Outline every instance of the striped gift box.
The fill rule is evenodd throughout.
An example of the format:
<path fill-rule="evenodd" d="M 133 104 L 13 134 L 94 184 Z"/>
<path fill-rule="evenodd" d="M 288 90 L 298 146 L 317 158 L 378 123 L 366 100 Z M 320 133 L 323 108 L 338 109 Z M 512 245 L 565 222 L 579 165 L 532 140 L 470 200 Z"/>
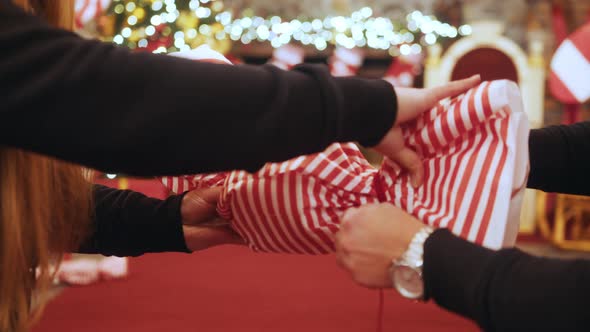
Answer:
<path fill-rule="evenodd" d="M 178 193 L 198 188 L 216 186 L 224 187 L 217 210 L 246 241 L 250 248 L 256 251 L 307 254 L 322 254 L 334 251 L 333 238 L 339 228 L 340 218 L 347 209 L 369 203 L 389 202 L 403 209 L 429 225 L 448 228 L 454 233 L 473 242 L 492 248 L 514 245 L 518 229 L 521 202 L 528 173 L 528 121 L 523 110 L 518 87 L 510 81 L 494 81 L 484 83 L 461 96 L 441 104 L 404 128 L 405 141 L 422 156 L 425 169 L 424 185 L 415 189 L 410 185 L 409 176 L 391 161 L 385 160 L 379 170 L 370 165 L 354 144 L 332 144 L 324 152 L 296 158 L 280 163 L 269 163 L 253 174 L 242 171 L 212 174 L 162 178 L 164 184 L 173 191 Z"/>
<path fill-rule="evenodd" d="M 518 231 L 520 213 L 528 172 L 528 121 L 524 112 L 519 90 L 515 83 L 503 80 L 483 83 L 457 98 L 443 102 L 403 128 L 405 143 L 421 155 L 425 169 L 424 185 L 416 189 L 410 185 L 409 176 L 391 161 L 385 160 L 379 170 L 370 165 L 353 143 L 333 144 L 320 153 L 300 157 L 281 163 L 269 163 L 253 174 L 242 171 L 160 178 L 167 188 L 176 193 L 207 187 L 222 186 L 223 190 L 218 205 L 218 211 L 255 251 L 306 254 L 324 254 L 334 251 L 333 237 L 339 228 L 341 215 L 349 208 L 375 202 L 389 202 L 403 209 L 429 225 L 448 228 L 454 233 L 471 241 L 494 249 L 513 245 Z M 204 46 L 191 51 L 174 55 L 204 61 L 225 62 L 223 56 Z"/>

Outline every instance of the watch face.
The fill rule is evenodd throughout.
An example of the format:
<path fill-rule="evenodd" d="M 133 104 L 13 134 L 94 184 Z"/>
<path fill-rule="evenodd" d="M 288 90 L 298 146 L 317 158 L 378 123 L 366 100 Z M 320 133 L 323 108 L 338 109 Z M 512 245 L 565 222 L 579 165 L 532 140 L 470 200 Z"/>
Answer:
<path fill-rule="evenodd" d="M 401 295 L 407 298 L 414 299 L 418 299 L 422 297 L 424 292 L 423 281 L 421 276 L 419 272 L 412 268 L 407 266 L 396 266 L 393 272 L 393 281 L 395 287 Z"/>

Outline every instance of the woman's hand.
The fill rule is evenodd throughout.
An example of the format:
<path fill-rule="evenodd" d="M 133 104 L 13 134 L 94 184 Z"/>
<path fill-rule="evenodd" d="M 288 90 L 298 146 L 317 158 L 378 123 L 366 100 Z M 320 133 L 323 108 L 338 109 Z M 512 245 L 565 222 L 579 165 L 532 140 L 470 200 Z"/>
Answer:
<path fill-rule="evenodd" d="M 396 163 L 401 167 L 410 173 L 412 184 L 416 187 L 422 184 L 423 180 L 423 166 L 421 160 L 416 152 L 406 147 L 404 143 L 400 125 L 414 119 L 424 112 L 436 106 L 441 100 L 459 95 L 474 87 L 480 83 L 481 79 L 479 74 L 467 79 L 451 82 L 441 86 L 427 89 L 403 88 L 396 88 L 398 107 L 396 122 L 375 149 Z"/>
<path fill-rule="evenodd" d="M 402 210 L 388 203 L 372 204 L 350 209 L 346 212 L 341 221 L 341 229 L 336 235 L 336 257 L 339 264 L 350 273 L 353 279 L 362 286 L 374 288 L 387 288 L 392 287 L 392 281 L 389 271 L 393 261 L 401 256 L 406 250 L 415 234 L 424 226 L 421 222 Z"/>
<path fill-rule="evenodd" d="M 221 192 L 221 188 L 207 188 L 189 192 L 184 196 L 181 205 L 181 214 L 185 241 L 188 249 L 192 251 L 196 251 L 219 245 L 228 244 L 244 244 L 243 239 L 228 226 L 228 223 L 219 217 L 216 211 L 216 206 Z"/>

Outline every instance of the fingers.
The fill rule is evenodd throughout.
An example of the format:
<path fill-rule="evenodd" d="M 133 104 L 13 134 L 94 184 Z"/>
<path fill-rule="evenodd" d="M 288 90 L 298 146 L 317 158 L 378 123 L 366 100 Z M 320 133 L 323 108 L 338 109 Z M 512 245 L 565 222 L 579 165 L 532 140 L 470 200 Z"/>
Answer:
<path fill-rule="evenodd" d="M 211 236 L 215 241 L 215 245 L 228 244 L 245 245 L 245 240 L 229 227 L 217 227 L 205 228 L 210 232 Z"/>
<path fill-rule="evenodd" d="M 382 241 L 372 235 L 374 230 L 376 214 L 383 208 L 382 204 L 368 204 L 361 207 L 348 209 L 341 218 L 341 227 L 335 238 L 336 260 L 337 264 L 348 273 L 355 282 L 365 287 L 374 288 L 391 287 L 391 282 L 388 270 L 391 260 L 388 254 L 384 255 L 377 249 Z M 381 233 L 380 229 L 375 232 Z M 384 237 L 389 239 L 389 235 Z"/>
<path fill-rule="evenodd" d="M 432 107 L 441 100 L 449 97 L 453 97 L 463 93 L 479 84 L 481 81 L 480 75 L 475 75 L 471 77 L 466 79 L 454 81 L 438 87 L 433 88 L 431 92 L 433 104 Z"/>
<path fill-rule="evenodd" d="M 203 201 L 208 203 L 212 205 L 216 205 L 219 199 L 219 197 L 222 192 L 222 187 L 210 187 L 212 188 L 197 189 L 188 194 L 190 194 L 194 193 L 194 195 L 200 197 Z"/>
<path fill-rule="evenodd" d="M 351 229 L 352 227 L 351 223 L 355 220 L 362 218 L 361 211 L 361 209 L 356 207 L 352 207 L 352 208 L 347 209 L 341 219 L 341 230 L 347 231 Z"/>
<path fill-rule="evenodd" d="M 406 147 L 404 147 L 401 151 L 397 152 L 393 160 L 401 167 L 406 170 L 409 174 L 411 183 L 414 188 L 419 187 L 423 182 L 424 172 L 424 168 L 421 159 L 416 152 Z"/>
<path fill-rule="evenodd" d="M 396 120 L 394 126 L 404 123 L 413 119 L 419 115 L 437 105 L 441 100 L 459 95 L 476 86 L 481 82 L 481 78 L 478 74 L 469 78 L 448 83 L 437 87 L 425 89 L 407 88 L 395 88 L 398 104 L 398 110 Z"/>
<path fill-rule="evenodd" d="M 377 146 L 377 150 L 399 165 L 404 170 L 409 173 L 412 185 L 416 187 L 420 186 L 423 182 L 424 174 L 424 168 L 420 156 L 414 151 L 405 146 L 402 131 L 400 127 L 394 127 L 386 136 L 382 142 Z"/>
<path fill-rule="evenodd" d="M 344 236 L 342 232 L 338 232 L 336 235 L 335 240 L 335 255 L 337 262 L 340 267 L 344 269 L 348 269 L 347 259 L 350 255 L 349 252 L 344 243 Z"/>
<path fill-rule="evenodd" d="M 353 262 L 351 254 L 349 250 L 348 236 L 345 233 L 348 231 L 342 229 L 336 234 L 335 243 L 335 256 L 337 265 L 344 270 L 355 280 L 353 268 Z M 346 223 L 342 223 L 341 226 L 348 224 Z"/>
<path fill-rule="evenodd" d="M 222 189 L 220 186 L 215 188 L 209 188 L 198 190 L 196 190 L 186 193 L 182 200 L 181 209 L 182 220 L 184 224 L 189 224 L 193 225 L 209 221 L 217 217 L 217 213 L 216 209 L 218 200 Z"/>
<path fill-rule="evenodd" d="M 245 244 L 243 239 L 238 234 L 228 227 L 190 226 L 183 226 L 183 230 L 187 247 L 191 251 L 197 251 L 209 248 L 214 246 L 226 244 L 232 244 L 241 245 Z"/>
<path fill-rule="evenodd" d="M 352 254 L 347 250 L 347 245 L 341 241 L 336 241 L 336 262 L 339 267 L 346 271 L 353 280 L 360 285 L 369 288 L 376 288 L 391 287 L 387 272 L 383 275 L 386 277 L 376 279 L 373 271 L 374 266 L 368 265 L 360 259 L 358 255 Z M 382 270 L 387 270 L 386 268 Z"/>
<path fill-rule="evenodd" d="M 231 223 L 227 220 L 216 216 L 211 219 L 209 219 L 198 224 L 199 226 L 218 227 L 223 227 L 231 225 L 229 224 Z"/>
<path fill-rule="evenodd" d="M 397 124 L 403 123 L 414 118 L 423 112 L 435 106 L 442 100 L 446 98 L 457 96 L 478 85 L 481 81 L 480 75 L 475 75 L 469 78 L 452 82 L 441 86 L 429 89 L 408 89 L 400 88 L 396 89 L 398 100 L 398 114 L 396 120 Z M 415 188 L 423 184 L 424 170 L 422 162 L 418 154 L 405 146 L 403 137 L 400 126 L 394 125 L 394 127 L 386 134 L 382 140 L 375 148 L 380 152 L 396 163 L 410 174 L 411 183 Z"/>
<path fill-rule="evenodd" d="M 335 253 L 338 264 L 344 269 L 348 269 L 350 265 L 348 261 L 350 245 L 349 241 L 350 237 L 350 233 L 352 232 L 354 220 L 358 220 L 359 218 L 360 208 L 350 208 L 346 210 L 340 221 L 340 230 L 336 233 L 335 238 Z"/>
<path fill-rule="evenodd" d="M 341 267 L 346 268 L 350 267 L 349 260 L 350 252 L 354 246 L 354 238 L 358 236 L 358 228 L 357 224 L 361 223 L 368 218 L 367 211 L 371 210 L 376 206 L 373 204 L 366 204 L 362 208 L 354 207 L 347 209 L 340 220 L 340 229 L 335 236 L 335 253 Z"/>

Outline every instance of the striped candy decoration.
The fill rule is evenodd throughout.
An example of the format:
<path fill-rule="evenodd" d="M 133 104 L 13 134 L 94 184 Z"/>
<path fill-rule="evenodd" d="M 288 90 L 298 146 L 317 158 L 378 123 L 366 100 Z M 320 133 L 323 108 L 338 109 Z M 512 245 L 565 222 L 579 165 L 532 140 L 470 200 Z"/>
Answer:
<path fill-rule="evenodd" d="M 554 97 L 566 104 L 580 104 L 584 103 L 590 99 L 590 44 L 587 42 L 590 37 L 590 23 L 587 23 L 562 42 L 552 59 L 551 64 L 551 70 L 549 78 L 549 88 Z"/>
<path fill-rule="evenodd" d="M 414 189 L 410 184 L 408 175 L 387 159 L 378 170 L 369 164 L 354 144 L 333 144 L 321 153 L 295 158 L 282 163 L 269 163 L 254 174 L 241 171 L 203 175 L 162 178 L 168 188 L 177 193 L 203 187 L 220 186 L 224 187 L 217 210 L 245 240 L 253 251 L 307 254 L 324 254 L 334 251 L 333 237 L 339 228 L 340 218 L 347 209 L 369 203 L 390 202 L 432 226 L 449 228 L 452 232 L 468 240 L 493 248 L 513 245 L 517 234 L 522 197 L 528 173 L 528 122 L 524 113 L 518 87 L 510 81 L 485 82 L 456 99 L 440 104 L 404 128 L 405 141 L 422 156 L 425 168 L 425 182 L 420 188 Z"/>
<path fill-rule="evenodd" d="M 355 76 L 362 65 L 364 60 L 364 55 L 360 49 L 350 49 L 342 47 L 337 47 L 334 52 L 332 56 L 328 60 L 330 71 L 333 76 L 338 77 Z"/>
<path fill-rule="evenodd" d="M 268 63 L 273 65 L 284 70 L 290 70 L 295 66 L 304 62 L 304 56 L 305 58 L 304 50 L 300 47 L 288 44 L 274 50 L 271 58 Z"/>

